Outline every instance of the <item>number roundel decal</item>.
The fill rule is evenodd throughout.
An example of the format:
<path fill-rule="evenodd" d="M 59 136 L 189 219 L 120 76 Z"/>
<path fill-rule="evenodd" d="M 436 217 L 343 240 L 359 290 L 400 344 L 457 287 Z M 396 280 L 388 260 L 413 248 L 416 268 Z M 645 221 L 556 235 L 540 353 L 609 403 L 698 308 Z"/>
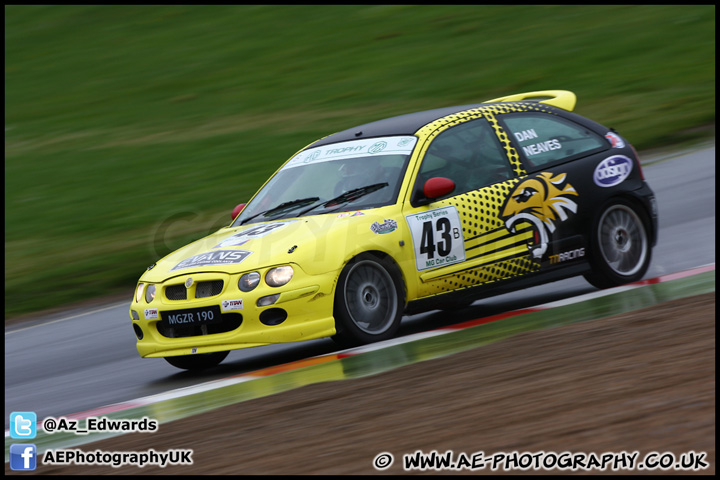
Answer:
<path fill-rule="evenodd" d="M 417 270 L 420 271 L 461 262 L 465 260 L 465 249 L 461 223 L 457 208 L 450 206 L 405 216 L 411 232 L 416 260 Z"/>

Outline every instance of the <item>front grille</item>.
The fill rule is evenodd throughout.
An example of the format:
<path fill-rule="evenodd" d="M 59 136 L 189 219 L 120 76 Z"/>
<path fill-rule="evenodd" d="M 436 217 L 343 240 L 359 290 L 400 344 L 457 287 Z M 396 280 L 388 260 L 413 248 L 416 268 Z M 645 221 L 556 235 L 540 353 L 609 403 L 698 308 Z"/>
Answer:
<path fill-rule="evenodd" d="M 216 280 L 210 281 L 198 282 L 196 289 L 195 298 L 202 298 L 214 296 L 220 294 L 222 291 L 224 283 L 222 280 Z"/>
<path fill-rule="evenodd" d="M 165 295 L 168 300 L 187 300 L 187 291 L 184 285 L 180 284 L 178 285 L 171 285 L 166 287 L 165 291 Z"/>
<path fill-rule="evenodd" d="M 205 298 L 218 295 L 222 292 L 224 285 L 223 280 L 214 280 L 210 281 L 202 281 L 197 283 L 195 293 L 195 298 Z M 165 293 L 165 297 L 169 300 L 174 301 L 183 300 L 187 300 L 188 296 L 186 287 L 182 284 L 175 285 L 166 286 Z"/>
<path fill-rule="evenodd" d="M 238 313 L 223 313 L 221 322 L 216 324 L 200 325 L 175 325 L 171 326 L 163 321 L 157 322 L 157 329 L 160 334 L 167 338 L 179 338 L 208 335 L 228 332 L 237 328 L 242 324 L 243 316 Z"/>

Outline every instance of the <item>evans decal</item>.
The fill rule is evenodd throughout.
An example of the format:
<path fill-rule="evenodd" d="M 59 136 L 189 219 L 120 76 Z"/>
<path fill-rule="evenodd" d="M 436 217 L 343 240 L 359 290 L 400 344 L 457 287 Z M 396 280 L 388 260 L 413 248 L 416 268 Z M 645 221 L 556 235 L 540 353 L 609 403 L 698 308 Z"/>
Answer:
<path fill-rule="evenodd" d="M 144 312 L 146 321 L 147 320 L 154 319 L 158 319 L 158 310 L 156 309 L 145 309 Z"/>
<path fill-rule="evenodd" d="M 207 253 L 199 254 L 184 260 L 171 269 L 169 270 L 171 271 L 190 268 L 210 266 L 236 264 L 240 263 L 252 253 L 252 252 L 241 250 L 220 250 Z"/>
<path fill-rule="evenodd" d="M 594 183 L 601 187 L 611 187 L 619 184 L 627 178 L 631 172 L 633 167 L 633 162 L 628 157 L 620 155 L 616 155 L 603 160 L 595 169 L 593 176 Z"/>

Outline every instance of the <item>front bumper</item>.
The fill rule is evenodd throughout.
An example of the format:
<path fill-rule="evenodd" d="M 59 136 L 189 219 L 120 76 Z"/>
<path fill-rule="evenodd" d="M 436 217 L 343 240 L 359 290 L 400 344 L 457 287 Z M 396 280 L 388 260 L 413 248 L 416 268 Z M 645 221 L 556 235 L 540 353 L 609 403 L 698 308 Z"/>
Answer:
<path fill-rule="evenodd" d="M 270 287 L 262 281 L 252 292 L 242 292 L 236 283 L 245 272 L 234 274 L 208 272 L 183 274 L 156 284 L 156 297 L 149 303 L 142 297 L 139 302 L 134 298 L 129 312 L 136 335 L 138 352 L 143 357 L 163 357 L 218 352 L 277 343 L 293 342 L 328 337 L 336 334 L 333 313 L 333 295 L 338 272 L 331 272 L 320 275 L 307 275 L 298 265 L 292 265 L 295 272 L 291 281 L 282 287 Z M 175 312 L 215 306 L 215 311 L 221 313 L 222 320 L 209 325 L 170 325 L 167 317 Z M 201 285 L 216 284 L 221 281 L 222 287 L 217 294 L 213 291 L 211 296 L 195 297 Z M 273 304 L 261 307 L 256 306 L 260 298 L 276 294 L 280 295 Z M 172 300 L 182 291 L 188 278 L 192 278 L 192 286 L 186 289 L 186 299 Z M 271 267 L 260 271 L 262 279 Z"/>

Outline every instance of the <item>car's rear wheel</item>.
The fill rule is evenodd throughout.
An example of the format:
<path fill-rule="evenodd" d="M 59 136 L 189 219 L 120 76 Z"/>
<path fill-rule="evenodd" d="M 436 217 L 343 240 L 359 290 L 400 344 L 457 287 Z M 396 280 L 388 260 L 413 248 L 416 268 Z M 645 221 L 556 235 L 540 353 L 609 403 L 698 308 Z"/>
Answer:
<path fill-rule="evenodd" d="M 391 261 L 377 257 L 371 254 L 361 254 L 346 265 L 339 278 L 335 296 L 334 313 L 336 324 L 336 334 L 333 338 L 340 346 L 347 347 L 383 340 L 393 337 L 399 328 L 404 308 L 404 300 L 405 290 L 399 270 Z"/>
<path fill-rule="evenodd" d="M 229 352 L 225 351 L 223 352 L 217 352 L 201 354 L 177 356 L 168 357 L 164 357 L 166 361 L 177 368 L 189 370 L 197 370 L 211 368 L 221 363 L 227 356 Z"/>
<path fill-rule="evenodd" d="M 618 199 L 613 202 L 603 209 L 595 224 L 591 241 L 591 259 L 592 271 L 584 275 L 586 280 L 598 288 L 608 288 L 640 280 L 646 272 L 650 262 L 651 254 L 651 248 L 649 238 L 649 221 L 643 210 L 627 201 Z"/>

